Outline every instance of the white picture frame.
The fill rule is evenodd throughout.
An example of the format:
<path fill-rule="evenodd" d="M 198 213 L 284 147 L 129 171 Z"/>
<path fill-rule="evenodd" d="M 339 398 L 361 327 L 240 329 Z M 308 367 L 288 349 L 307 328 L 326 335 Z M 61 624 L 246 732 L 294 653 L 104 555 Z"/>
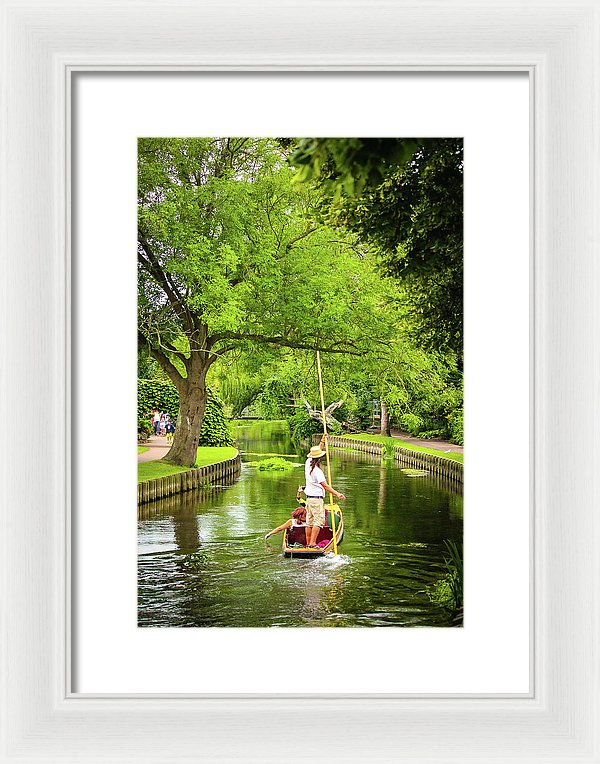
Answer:
<path fill-rule="evenodd" d="M 2 269 L 4 326 L 2 422 L 11 423 L 3 461 L 3 537 L 0 761 L 228 762 L 331 761 L 413 761 L 600 762 L 599 565 L 598 480 L 595 473 L 599 433 L 598 252 L 600 8 L 595 0 L 535 0 L 515 7 L 502 2 L 360 3 L 256 1 L 189 4 L 181 0 L 162 6 L 146 1 L 111 4 L 91 0 L 84 5 L 46 0 L 4 3 L 2 7 Z M 528 71 L 532 86 L 533 153 L 532 199 L 533 347 L 532 485 L 534 556 L 534 691 L 527 697 L 296 698 L 82 697 L 70 692 L 69 584 L 70 580 L 70 365 L 70 82 L 77 70 L 295 70 Z M 291 751 L 285 746 L 292 726 L 310 734 L 314 750 Z"/>

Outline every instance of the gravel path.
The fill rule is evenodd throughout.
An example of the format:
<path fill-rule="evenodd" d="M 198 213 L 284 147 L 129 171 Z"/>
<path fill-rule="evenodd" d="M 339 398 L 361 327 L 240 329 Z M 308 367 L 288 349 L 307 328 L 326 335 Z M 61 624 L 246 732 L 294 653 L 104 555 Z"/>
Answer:
<path fill-rule="evenodd" d="M 396 430 L 391 431 L 392 436 L 400 439 L 417 446 L 448 451 L 461 454 L 464 454 L 464 447 L 460 446 L 438 439 L 421 439 L 413 437 Z"/>
<path fill-rule="evenodd" d="M 151 436 L 149 440 L 146 443 L 140 444 L 148 448 L 149 450 L 138 455 L 138 462 L 143 462 L 160 459 L 167 454 L 171 447 L 166 445 L 166 436 Z"/>

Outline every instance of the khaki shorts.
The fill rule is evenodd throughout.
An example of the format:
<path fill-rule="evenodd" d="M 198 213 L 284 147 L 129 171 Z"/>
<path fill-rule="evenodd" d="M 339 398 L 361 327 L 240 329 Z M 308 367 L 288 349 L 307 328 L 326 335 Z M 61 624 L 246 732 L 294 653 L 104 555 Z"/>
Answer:
<path fill-rule="evenodd" d="M 307 516 L 306 517 L 306 522 L 307 526 L 316 526 L 323 528 L 325 524 L 325 515 L 324 502 L 323 498 L 307 498 L 306 507 Z"/>

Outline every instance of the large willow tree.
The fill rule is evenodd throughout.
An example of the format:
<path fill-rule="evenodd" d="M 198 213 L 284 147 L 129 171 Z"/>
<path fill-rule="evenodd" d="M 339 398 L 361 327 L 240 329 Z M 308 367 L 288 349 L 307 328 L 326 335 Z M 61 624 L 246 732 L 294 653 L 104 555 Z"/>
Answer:
<path fill-rule="evenodd" d="M 160 139 L 148 138 L 139 140 L 138 221 L 138 318 L 139 340 L 156 359 L 180 392 L 180 417 L 168 461 L 185 466 L 193 465 L 207 398 L 207 374 L 215 360 L 239 347 L 250 353 L 257 343 L 359 355 L 390 334 L 382 303 L 381 283 L 364 258 L 364 252 L 340 235 L 314 222 L 309 190 L 293 187 L 291 171 L 276 140 L 235 138 Z"/>

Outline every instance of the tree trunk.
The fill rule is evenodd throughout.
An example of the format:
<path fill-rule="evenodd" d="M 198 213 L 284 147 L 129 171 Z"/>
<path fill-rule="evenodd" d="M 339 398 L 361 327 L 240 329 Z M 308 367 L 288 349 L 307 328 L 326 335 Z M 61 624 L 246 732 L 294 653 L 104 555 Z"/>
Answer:
<path fill-rule="evenodd" d="M 377 510 L 378 514 L 385 514 L 388 506 L 387 497 L 387 467 L 386 462 L 382 457 L 380 467 L 379 489 L 378 491 Z"/>
<path fill-rule="evenodd" d="M 198 443 L 206 406 L 207 392 L 205 380 L 207 368 L 188 369 L 188 379 L 181 378 L 181 382 L 177 385 L 179 393 L 179 414 L 173 440 L 173 445 L 163 460 L 180 466 L 192 467 L 196 463 Z"/>
<path fill-rule="evenodd" d="M 380 423 L 380 434 L 384 436 L 391 436 L 391 432 L 389 418 L 389 413 L 386 405 L 383 399 L 380 399 L 381 418 Z"/>

